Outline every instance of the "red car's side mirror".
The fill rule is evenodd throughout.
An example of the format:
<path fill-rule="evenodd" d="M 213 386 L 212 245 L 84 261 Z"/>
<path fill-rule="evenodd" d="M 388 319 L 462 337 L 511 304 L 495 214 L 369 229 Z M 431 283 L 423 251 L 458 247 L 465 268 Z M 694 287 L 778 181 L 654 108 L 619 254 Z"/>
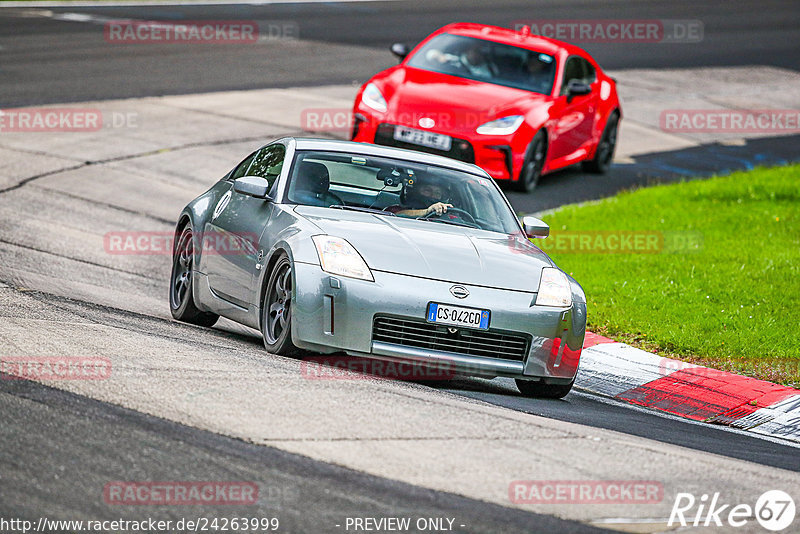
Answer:
<path fill-rule="evenodd" d="M 407 56 L 410 51 L 408 45 L 401 43 L 394 43 L 391 47 L 392 53 L 398 57 L 402 61 Z"/>
<path fill-rule="evenodd" d="M 571 101 L 575 96 L 579 96 L 586 95 L 591 93 L 591 85 L 575 80 L 571 80 L 568 85 L 567 90 L 567 102 Z"/>

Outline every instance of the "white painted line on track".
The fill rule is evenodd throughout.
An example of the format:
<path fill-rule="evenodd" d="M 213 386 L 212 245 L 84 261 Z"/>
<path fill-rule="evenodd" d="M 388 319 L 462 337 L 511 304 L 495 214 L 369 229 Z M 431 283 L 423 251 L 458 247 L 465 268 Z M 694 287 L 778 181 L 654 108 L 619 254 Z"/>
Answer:
<path fill-rule="evenodd" d="M 188 0 L 184 1 L 178 0 L 142 0 L 138 1 L 116 1 L 112 2 L 94 1 L 66 1 L 62 2 L 34 1 L 5 1 L 0 3 L 0 8 L 24 7 L 41 8 L 74 7 L 121 7 L 144 6 L 191 6 L 236 5 L 270 5 L 319 4 L 375 3 L 381 3 L 398 0 L 269 0 Z"/>

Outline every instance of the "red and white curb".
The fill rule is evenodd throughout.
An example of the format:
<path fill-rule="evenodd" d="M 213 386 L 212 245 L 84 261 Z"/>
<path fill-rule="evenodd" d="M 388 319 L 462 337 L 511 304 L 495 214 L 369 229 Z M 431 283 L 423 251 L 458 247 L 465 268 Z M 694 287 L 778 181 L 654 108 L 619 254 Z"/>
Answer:
<path fill-rule="evenodd" d="M 800 442 L 800 390 L 765 381 L 662 357 L 610 339 L 587 332 L 576 382 L 577 388 L 689 419 L 728 426 L 774 437 Z"/>

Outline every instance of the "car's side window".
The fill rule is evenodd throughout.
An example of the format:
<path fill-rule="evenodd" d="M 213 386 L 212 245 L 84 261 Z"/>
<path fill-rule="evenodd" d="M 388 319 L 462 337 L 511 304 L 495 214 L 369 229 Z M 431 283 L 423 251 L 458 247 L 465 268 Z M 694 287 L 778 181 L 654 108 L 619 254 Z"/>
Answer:
<path fill-rule="evenodd" d="M 233 170 L 228 178 L 231 181 L 246 175 L 246 171 L 247 171 L 254 157 L 256 156 L 257 152 L 254 152 L 246 158 Z"/>
<path fill-rule="evenodd" d="M 584 83 L 589 84 L 593 84 L 596 80 L 596 73 L 594 67 L 589 62 L 582 58 L 580 60 L 583 66 L 583 72 L 584 70 L 583 79 Z"/>
<path fill-rule="evenodd" d="M 271 187 L 279 175 L 282 169 L 284 162 L 286 149 L 281 143 L 263 148 L 256 153 L 247 171 L 248 175 L 263 177 L 269 182 Z"/>
<path fill-rule="evenodd" d="M 582 80 L 583 72 L 579 57 L 573 56 L 569 57 L 565 65 L 563 80 L 560 95 L 567 95 L 569 83 L 574 80 L 578 81 Z"/>
<path fill-rule="evenodd" d="M 594 67 L 586 60 L 578 56 L 570 56 L 565 65 L 564 75 L 560 93 L 562 95 L 566 95 L 568 91 L 568 86 L 571 81 L 576 81 L 581 83 L 590 84 L 595 81 L 596 75 Z"/>

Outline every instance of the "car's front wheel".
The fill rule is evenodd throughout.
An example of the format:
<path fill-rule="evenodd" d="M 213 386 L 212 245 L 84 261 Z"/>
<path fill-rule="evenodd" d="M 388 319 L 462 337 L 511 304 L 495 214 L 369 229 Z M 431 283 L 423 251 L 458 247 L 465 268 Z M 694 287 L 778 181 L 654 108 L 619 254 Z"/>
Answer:
<path fill-rule="evenodd" d="M 193 288 L 194 236 L 191 224 L 187 224 L 182 230 L 173 253 L 173 262 L 170 283 L 170 307 L 173 318 L 180 321 L 207 327 L 213 326 L 220 317 L 215 314 L 201 311 L 195 304 L 193 296 Z"/>
<path fill-rule="evenodd" d="M 292 268 L 291 263 L 287 256 L 283 255 L 275 262 L 268 280 L 262 307 L 262 333 L 265 346 L 268 351 L 275 354 L 290 356 L 299 352 L 292 342 L 291 335 L 292 291 Z"/>
<path fill-rule="evenodd" d="M 515 379 L 516 384 L 521 394 L 527 397 L 559 399 L 565 397 L 570 391 L 574 384 L 574 377 L 573 380 L 566 384 L 548 384 L 543 381 L 534 381 L 519 379 Z"/>
<path fill-rule="evenodd" d="M 514 188 L 519 191 L 528 193 L 533 191 L 539 182 L 544 164 L 547 146 L 545 135 L 541 130 L 534 137 L 530 145 L 520 173 L 519 179 L 514 183 Z"/>
<path fill-rule="evenodd" d="M 603 174 L 607 172 L 610 166 L 614 154 L 617 141 L 619 122 L 619 115 L 615 111 L 610 117 L 605 127 L 593 159 L 582 163 L 582 167 L 585 171 L 599 174 Z"/>

